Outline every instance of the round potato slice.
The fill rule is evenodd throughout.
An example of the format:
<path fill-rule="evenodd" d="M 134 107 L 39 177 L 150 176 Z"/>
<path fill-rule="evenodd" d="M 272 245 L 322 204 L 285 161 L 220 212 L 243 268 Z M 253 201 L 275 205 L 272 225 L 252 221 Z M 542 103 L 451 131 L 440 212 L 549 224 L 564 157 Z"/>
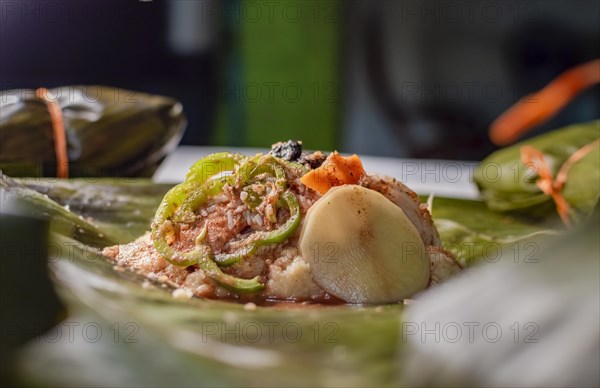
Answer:
<path fill-rule="evenodd" d="M 400 208 L 376 191 L 357 185 L 345 185 L 331 189 L 310 208 L 305 218 L 300 238 L 300 247 L 303 259 L 309 263 L 314 280 L 329 293 L 349 303 L 385 303 L 396 302 L 411 296 L 427 287 L 430 277 L 430 261 L 420 235 L 415 227 Z"/>

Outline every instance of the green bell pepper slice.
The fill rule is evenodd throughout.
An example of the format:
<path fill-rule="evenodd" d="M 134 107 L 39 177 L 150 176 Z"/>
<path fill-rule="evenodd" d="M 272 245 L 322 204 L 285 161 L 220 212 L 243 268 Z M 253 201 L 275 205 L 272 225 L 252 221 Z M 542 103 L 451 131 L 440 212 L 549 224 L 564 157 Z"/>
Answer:
<path fill-rule="evenodd" d="M 239 165 L 249 157 L 244 156 L 244 155 L 226 152 L 222 152 L 218 153 L 212 154 L 200 159 L 191 166 L 187 175 L 186 176 L 185 181 L 195 182 L 198 185 L 205 183 L 208 179 L 217 174 L 227 171 L 232 171 Z"/>
<path fill-rule="evenodd" d="M 278 202 L 289 209 L 290 216 L 284 225 L 273 231 L 257 232 L 252 242 L 235 252 L 224 254 L 214 254 L 201 238 L 197 239 L 195 248 L 185 252 L 179 252 L 167 243 L 165 222 L 170 221 L 177 223 L 191 223 L 197 219 L 196 210 L 202 206 L 211 198 L 221 193 L 225 184 L 240 187 L 244 187 L 264 173 L 267 178 L 276 178 L 276 185 L 282 189 L 287 187 L 286 172 L 283 163 L 270 155 L 248 158 L 242 155 L 224 152 L 207 156 L 196 162 L 190 169 L 184 182 L 174 187 L 166 194 L 157 211 L 152 226 L 152 240 L 157 251 L 168 261 L 174 265 L 186 267 L 197 264 L 210 277 L 223 287 L 239 293 L 256 292 L 264 288 L 257 277 L 250 279 L 242 279 L 223 273 L 218 266 L 230 266 L 253 254 L 260 246 L 282 242 L 296 230 L 300 222 L 300 209 L 296 196 L 289 190 L 285 190 Z M 227 171 L 233 171 L 232 175 L 214 178 L 214 176 Z M 257 202 L 259 198 L 252 197 L 253 202 Z"/>
<path fill-rule="evenodd" d="M 238 262 L 242 259 L 254 253 L 258 247 L 281 242 L 288 238 L 299 226 L 301 218 L 299 205 L 296 196 L 288 190 L 282 194 L 282 198 L 290 212 L 290 217 L 282 226 L 275 230 L 271 231 L 257 232 L 256 237 L 254 241 L 238 251 L 228 254 L 223 255 L 215 254 L 214 261 L 221 266 L 229 266 Z"/>

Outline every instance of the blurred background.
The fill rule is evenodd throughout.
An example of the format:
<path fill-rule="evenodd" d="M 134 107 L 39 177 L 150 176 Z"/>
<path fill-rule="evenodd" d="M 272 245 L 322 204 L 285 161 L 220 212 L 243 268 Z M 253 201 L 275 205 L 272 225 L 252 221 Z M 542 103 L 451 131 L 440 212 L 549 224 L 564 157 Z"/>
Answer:
<path fill-rule="evenodd" d="M 0 89 L 51 87 L 80 84 L 100 84 L 172 96 L 182 101 L 189 123 L 181 144 L 196 145 L 224 145 L 265 147 L 274 142 L 290 138 L 303 139 L 307 148 L 401 157 L 464 159 L 479 160 L 495 149 L 486 136 L 490 122 L 520 98 L 539 89 L 569 67 L 596 58 L 600 50 L 600 1 L 494 1 L 466 2 L 422 1 L 273 1 L 269 2 L 194 0 L 160 1 L 1 1 L 0 9 Z M 600 116 L 600 89 L 596 87 L 586 91 L 556 117 L 529 135 Z"/>

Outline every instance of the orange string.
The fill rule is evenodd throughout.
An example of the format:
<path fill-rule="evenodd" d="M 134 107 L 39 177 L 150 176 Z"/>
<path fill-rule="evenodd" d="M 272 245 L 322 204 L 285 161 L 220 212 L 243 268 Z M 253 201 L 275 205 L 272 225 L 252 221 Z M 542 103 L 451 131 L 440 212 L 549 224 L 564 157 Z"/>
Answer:
<path fill-rule="evenodd" d="M 600 58 L 569 69 L 561 74 L 541 90 L 522 99 L 497 118 L 490 126 L 489 135 L 492 141 L 498 145 L 507 145 L 517 140 L 522 134 L 556 114 L 578 94 L 589 87 L 600 82 Z"/>
<path fill-rule="evenodd" d="M 521 161 L 527 166 L 529 165 L 533 167 L 539 177 L 536 184 L 543 193 L 551 197 L 556 205 L 557 212 L 565 225 L 570 228 L 572 225 L 569 215 L 570 211 L 570 207 L 563 194 L 563 189 L 567 179 L 568 172 L 572 166 L 595 148 L 600 145 L 600 138 L 579 149 L 575 152 L 564 162 L 554 179 L 542 152 L 534 147 L 527 145 L 521 147 L 520 151 L 521 157 Z"/>
<path fill-rule="evenodd" d="M 46 104 L 50 115 L 53 135 L 56 159 L 57 177 L 62 178 L 68 178 L 69 174 L 69 165 L 68 160 L 66 136 L 62 114 L 60 105 L 56 101 L 56 99 L 47 88 L 38 88 L 35 92 L 36 96 Z"/>

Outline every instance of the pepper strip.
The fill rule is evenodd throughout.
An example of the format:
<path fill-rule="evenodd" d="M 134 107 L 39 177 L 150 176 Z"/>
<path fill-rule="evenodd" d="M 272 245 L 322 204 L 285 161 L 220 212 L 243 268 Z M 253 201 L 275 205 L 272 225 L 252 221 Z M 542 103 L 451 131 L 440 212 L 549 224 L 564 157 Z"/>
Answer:
<path fill-rule="evenodd" d="M 300 221 L 300 208 L 296 196 L 289 190 L 283 193 L 282 198 L 285 202 L 290 212 L 290 216 L 286 222 L 286 223 L 276 230 L 268 232 L 261 232 L 261 236 L 258 242 L 261 245 L 277 243 L 282 242 L 292 234 L 299 225 Z"/>
<path fill-rule="evenodd" d="M 281 196 L 290 211 L 290 217 L 283 226 L 274 231 L 262 232 L 257 240 L 234 253 L 214 255 L 207 246 L 198 241 L 196 249 L 186 252 L 178 252 L 167 243 L 165 237 L 165 222 L 171 219 L 176 220 L 184 220 L 212 196 L 220 192 L 225 183 L 232 183 L 229 177 L 207 181 L 210 177 L 229 169 L 233 169 L 244 158 L 233 159 L 231 154 L 222 153 L 212 155 L 195 163 L 188 174 L 185 182 L 175 187 L 168 192 L 157 212 L 153 226 L 152 237 L 155 247 L 167 260 L 175 265 L 188 266 L 197 263 L 211 278 L 224 287 L 231 289 L 237 292 L 255 292 L 260 290 L 265 286 L 259 282 L 259 276 L 252 279 L 242 279 L 223 273 L 217 264 L 225 266 L 234 264 L 253 253 L 259 246 L 283 241 L 297 228 L 300 222 L 300 209 L 296 197 L 288 190 Z M 258 160 L 256 158 L 246 161 L 238 170 L 237 176 L 245 184 L 258 175 L 265 173 L 274 175 L 277 180 L 276 184 L 283 188 L 286 184 L 286 174 L 282 166 L 273 158 L 264 157 Z M 207 173 L 206 166 L 218 163 L 220 167 Z"/>
<path fill-rule="evenodd" d="M 185 180 L 188 181 L 197 183 L 199 185 L 204 183 L 211 177 L 225 171 L 232 171 L 238 165 L 248 158 L 244 155 L 225 152 L 221 152 L 219 153 L 211 154 L 199 160 L 191 166 Z"/>
<path fill-rule="evenodd" d="M 300 208 L 296 196 L 289 190 L 283 193 L 282 198 L 290 212 L 290 216 L 286 222 L 278 229 L 272 231 L 256 232 L 256 240 L 240 250 L 230 254 L 218 254 L 214 255 L 214 261 L 221 266 L 229 266 L 238 262 L 243 258 L 255 252 L 260 246 L 282 242 L 292 234 L 298 228 L 300 221 Z"/>
<path fill-rule="evenodd" d="M 235 292 L 242 293 L 252 293 L 257 292 L 263 289 L 264 285 L 259 281 L 260 277 L 258 276 L 251 279 L 242 279 L 223 273 L 215 262 L 215 261 L 208 259 L 202 259 L 198 262 L 200 268 L 204 271 L 214 280 L 220 285 Z"/>
<path fill-rule="evenodd" d="M 198 218 L 194 211 L 206 203 L 210 197 L 216 196 L 221 193 L 223 188 L 226 183 L 230 183 L 230 179 L 227 177 L 223 177 L 210 180 L 199 187 L 193 185 L 189 185 L 192 189 L 182 202 L 181 205 L 173 215 L 173 222 L 182 222 L 189 223 L 193 222 Z"/>
<path fill-rule="evenodd" d="M 241 165 L 238 171 L 237 178 L 237 183 L 240 187 L 245 186 L 253 179 L 260 174 L 268 174 L 276 178 L 278 186 L 282 188 L 286 187 L 286 174 L 283 167 L 275 158 L 270 155 L 265 155 L 258 159 L 254 158 Z"/>
<path fill-rule="evenodd" d="M 207 181 L 210 177 L 233 168 L 241 161 L 246 158 L 242 155 L 226 153 L 217 153 L 201 159 L 193 165 L 187 175 L 186 181 L 174 187 L 168 191 L 158 208 L 152 226 L 152 238 L 154 245 L 158 252 L 162 254 L 166 260 L 177 266 L 189 266 L 195 264 L 197 260 L 197 255 L 192 252 L 181 253 L 175 250 L 167 243 L 165 234 L 166 222 L 174 218 L 184 218 L 181 214 L 181 207 L 193 193 L 203 193 L 206 201 L 206 191 L 198 188 L 203 183 Z M 213 191 L 220 190 L 220 187 L 216 186 Z"/>
<path fill-rule="evenodd" d="M 254 168 L 257 158 L 247 158 L 237 154 L 221 153 L 207 156 L 194 164 L 187 176 L 186 181 L 197 182 L 198 184 L 193 186 L 198 189 L 193 191 L 185 198 L 174 217 L 175 222 L 193 222 L 196 218 L 195 211 L 207 202 L 208 197 L 218 195 L 222 190 L 223 186 L 227 183 L 233 185 L 236 176 L 250 168 Z M 206 182 L 210 177 L 223 172 L 232 170 L 239 165 L 237 174 L 222 178 L 214 183 Z M 219 166 L 211 175 L 206 174 L 207 167 L 216 164 Z M 203 187 L 198 187 L 201 183 L 208 183 Z"/>
<path fill-rule="evenodd" d="M 174 265 L 179 266 L 186 267 L 197 263 L 201 269 L 205 271 L 209 277 L 221 285 L 236 292 L 245 293 L 257 292 L 264 288 L 258 277 L 250 279 L 242 279 L 223 273 L 213 260 L 212 254 L 205 245 L 199 244 L 193 250 L 186 252 L 181 252 L 177 251 L 168 244 L 165 237 L 164 225 L 175 212 L 175 209 L 179 207 L 189 194 L 190 186 L 184 183 L 176 186 L 167 193 L 158 209 L 153 223 L 152 234 L 152 239 L 155 247 L 160 254 L 168 261 Z"/>
<path fill-rule="evenodd" d="M 227 177 L 219 180 L 209 181 L 204 185 L 192 192 L 186 195 L 178 209 L 173 216 L 173 221 L 178 222 L 186 221 L 192 222 L 196 210 L 206 202 L 210 196 L 218 194 L 222 189 L 225 183 L 230 183 L 231 178 Z M 285 170 L 271 157 L 263 157 L 259 159 L 255 158 L 247 160 L 239 167 L 237 175 L 237 179 L 241 180 L 240 184 L 244 185 L 258 175 L 265 173 L 274 175 L 277 179 L 277 184 L 284 188 L 286 183 L 285 179 L 286 177 Z M 276 239 L 276 234 L 267 234 L 267 242 L 257 240 L 237 251 L 226 254 L 216 254 L 212 257 L 219 265 L 224 266 L 232 265 L 255 252 L 258 247 Z M 286 203 L 292 214 L 294 211 L 294 204 L 297 208 L 297 222 L 289 224 L 294 228 L 288 232 L 285 228 L 288 226 L 288 222 L 283 226 L 281 231 L 277 230 L 269 233 L 276 233 L 287 236 L 293 232 L 299 222 L 299 208 L 295 196 L 289 193 Z M 202 160 L 196 163 L 195 167 L 197 171 L 203 172 L 202 166 L 205 162 Z M 194 178 L 197 180 L 207 179 L 196 174 Z M 214 162 L 215 158 L 211 158 L 211 162 Z M 294 199 L 289 199 L 290 194 Z M 188 174 L 191 180 L 193 178 Z"/>
<path fill-rule="evenodd" d="M 182 267 L 186 267 L 195 264 L 197 260 L 195 256 L 192 252 L 182 253 L 178 252 L 167 243 L 165 234 L 166 234 L 165 228 L 167 223 L 187 196 L 189 187 L 184 184 L 181 184 L 174 187 L 166 193 L 155 215 L 152 225 L 151 237 L 156 250 L 168 261 L 174 265 Z"/>
<path fill-rule="evenodd" d="M 267 232 L 257 232 L 257 236 L 256 240 L 237 251 L 227 254 L 215 254 L 213 258 L 220 266 L 229 266 L 234 264 L 254 253 L 258 247 L 269 244 L 281 242 L 294 232 L 298 226 L 300 221 L 300 209 L 295 195 L 288 190 L 281 196 L 290 212 L 290 216 L 286 223 L 276 230 Z M 275 176 L 277 180 L 276 184 L 283 188 L 286 186 L 286 174 L 284 169 L 272 156 L 266 156 L 257 160 L 249 160 L 239 168 L 237 176 L 238 184 L 245 185 L 258 175 L 265 173 Z"/>
<path fill-rule="evenodd" d="M 167 260 L 176 265 L 173 261 L 167 259 L 167 256 L 172 259 L 176 259 L 180 257 L 189 260 L 187 266 L 197 263 L 202 270 L 212 279 L 221 285 L 236 292 L 245 293 L 250 293 L 259 291 L 265 287 L 259 280 L 258 276 L 251 279 L 242 279 L 223 273 L 218 266 L 212 259 L 211 255 L 206 246 L 198 246 L 194 249 L 188 252 L 182 253 L 176 251 L 163 240 L 160 243 L 160 248 L 155 244 L 158 250 Z"/>

